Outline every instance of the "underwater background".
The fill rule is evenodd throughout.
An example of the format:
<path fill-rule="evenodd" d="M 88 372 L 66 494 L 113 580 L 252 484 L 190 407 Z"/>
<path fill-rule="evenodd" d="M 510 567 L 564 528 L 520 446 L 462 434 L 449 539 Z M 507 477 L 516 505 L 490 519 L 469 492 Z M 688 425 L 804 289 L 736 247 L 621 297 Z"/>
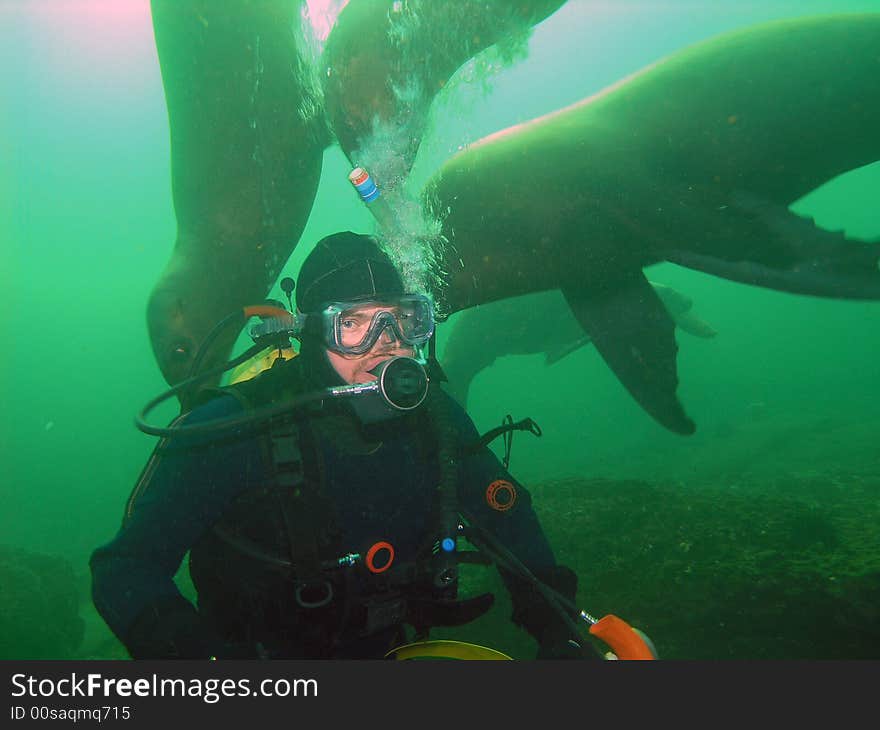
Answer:
<path fill-rule="evenodd" d="M 548 367 L 542 355 L 503 357 L 473 380 L 468 408 L 481 433 L 499 424 L 505 415 L 536 420 L 543 436 L 515 434 L 510 469 L 530 490 L 557 555 L 581 574 L 580 603 L 592 614 L 616 613 L 649 633 L 662 656 L 673 658 L 880 658 L 880 303 L 829 300 L 758 289 L 663 263 L 645 270 L 649 278 L 684 292 L 719 335 L 709 340 L 678 336 L 679 395 L 698 431 L 687 438 L 665 431 L 639 408 L 592 347 L 583 347 Z M 3 338 L 0 426 L 0 659 L 126 656 L 91 606 L 87 563 L 90 552 L 117 531 L 126 499 L 156 441 L 134 427 L 134 415 L 166 386 L 151 351 L 145 320 L 146 298 L 172 251 L 176 228 L 171 198 L 168 123 L 147 0 L 0 0 L 0 316 Z M 693 42 L 768 19 L 880 9 L 880 0 L 715 0 L 668 2 L 571 0 L 533 30 L 525 56 L 500 69 L 493 61 L 468 65 L 439 96 L 412 177 L 420 184 L 452 153 L 482 136 L 573 103 Z M 828 229 L 866 240 L 880 238 L 880 167 L 879 162 L 833 180 L 792 207 Z M 338 148 L 327 149 L 318 196 L 302 240 L 280 276 L 292 276 L 316 239 L 342 228 L 367 232 L 375 225 L 347 181 L 349 165 Z M 465 585 L 494 589 L 499 601 L 489 616 L 453 634 L 525 658 L 534 653 L 531 640 L 508 623 L 509 607 L 495 577 L 475 567 Z M 455 315 L 437 331 L 440 361 Z"/>

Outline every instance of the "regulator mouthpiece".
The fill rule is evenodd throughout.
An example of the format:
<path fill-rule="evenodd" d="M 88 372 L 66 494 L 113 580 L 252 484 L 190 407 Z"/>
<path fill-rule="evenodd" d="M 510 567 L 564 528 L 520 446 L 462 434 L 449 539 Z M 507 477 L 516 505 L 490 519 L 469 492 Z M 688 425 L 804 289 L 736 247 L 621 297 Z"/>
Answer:
<path fill-rule="evenodd" d="M 360 383 L 330 388 L 325 392 L 330 396 L 350 398 L 350 404 L 364 425 L 387 420 L 404 414 L 417 408 L 426 398 L 429 380 L 422 364 L 414 358 L 403 356 L 397 356 L 383 362 L 369 372 L 377 376 L 376 380 L 365 383 Z"/>
<path fill-rule="evenodd" d="M 378 390 L 384 401 L 393 408 L 403 411 L 408 411 L 418 407 L 425 399 L 428 389 L 428 378 L 424 367 L 416 359 L 405 356 L 399 356 L 382 362 L 370 372 L 377 375 Z"/>

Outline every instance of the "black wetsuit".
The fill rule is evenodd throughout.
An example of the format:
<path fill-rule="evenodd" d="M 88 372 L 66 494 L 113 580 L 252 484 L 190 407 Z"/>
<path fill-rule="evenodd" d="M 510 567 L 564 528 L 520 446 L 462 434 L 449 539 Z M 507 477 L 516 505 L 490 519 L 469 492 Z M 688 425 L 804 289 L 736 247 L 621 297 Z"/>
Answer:
<path fill-rule="evenodd" d="M 399 639 L 402 623 L 413 623 L 412 610 L 423 598 L 430 624 L 432 594 L 429 556 L 435 539 L 435 495 L 441 472 L 426 408 L 366 428 L 344 402 L 298 417 L 297 425 L 308 498 L 295 503 L 276 480 L 265 429 L 210 436 L 180 436 L 161 441 L 130 498 L 119 534 L 92 554 L 93 598 L 99 612 L 133 657 L 271 656 L 276 657 L 379 657 Z M 555 558 L 531 506 L 528 491 L 507 472 L 490 450 L 468 451 L 480 438 L 469 416 L 445 394 L 439 393 L 454 434 L 459 504 L 475 522 L 491 532 L 528 567 L 539 574 L 554 570 Z M 313 386 L 298 358 L 283 362 L 236 389 L 255 407 Z M 242 412 L 242 399 L 225 393 L 192 411 L 180 421 L 187 425 Z M 539 638 L 547 615 L 538 610 L 529 621 L 529 591 L 502 569 L 523 625 Z M 198 609 L 183 597 L 172 579 L 190 550 L 190 573 L 198 593 Z M 388 571 L 372 574 L 365 565 L 371 547 L 386 541 L 393 547 L 394 559 Z M 487 499 L 487 488 L 499 479 L 512 484 L 517 498 L 508 510 Z M 350 552 L 362 556 L 354 566 L 328 567 Z M 322 564 L 319 580 L 298 565 L 305 550 L 307 567 Z M 380 549 L 374 566 L 382 567 L 390 553 Z"/>

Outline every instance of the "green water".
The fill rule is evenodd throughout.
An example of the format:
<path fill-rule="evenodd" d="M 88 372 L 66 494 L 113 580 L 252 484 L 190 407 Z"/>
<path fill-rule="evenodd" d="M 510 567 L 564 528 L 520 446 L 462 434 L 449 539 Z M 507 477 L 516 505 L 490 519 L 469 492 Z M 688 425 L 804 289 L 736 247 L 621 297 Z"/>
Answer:
<path fill-rule="evenodd" d="M 134 414 L 165 386 L 151 351 L 145 324 L 145 301 L 172 249 L 176 228 L 171 199 L 167 120 L 147 1 L 0 0 L 0 246 L 0 315 L 4 345 L 0 431 L 0 544 L 63 557 L 72 565 L 87 630 L 82 643 L 57 655 L 119 655 L 88 601 L 87 555 L 117 530 L 125 501 L 155 442 L 134 428 Z M 547 497 L 548 531 L 567 541 L 561 551 L 589 561 L 577 534 L 563 534 L 550 483 L 571 478 L 641 479 L 692 491 L 698 504 L 711 489 L 747 489 L 754 494 L 797 499 L 800 479 L 811 503 L 824 510 L 847 500 L 857 482 L 860 502 L 843 518 L 861 541 L 871 542 L 880 495 L 880 389 L 880 304 L 824 300 L 757 289 L 666 264 L 650 268 L 649 277 L 685 292 L 720 335 L 711 342 L 679 336 L 679 394 L 699 430 L 688 439 L 665 432 L 638 407 L 592 348 L 584 348 L 547 369 L 541 356 L 505 357 L 477 377 L 472 388 L 471 413 L 481 432 L 498 424 L 505 414 L 536 419 L 544 436 L 515 435 L 511 465 L 513 473 Z M 416 188 L 460 145 L 575 102 L 681 47 L 724 31 L 771 19 L 825 12 L 880 11 L 880 0 L 637 2 L 608 3 L 573 0 L 534 30 L 526 59 L 493 75 L 488 84 L 450 84 L 434 105 L 434 118 L 412 174 Z M 880 165 L 870 166 L 834 181 L 794 206 L 823 226 L 866 239 L 880 237 Z M 300 244 L 281 274 L 292 276 L 315 240 L 340 228 L 369 231 L 373 221 L 349 189 L 348 164 L 338 148 L 329 148 L 315 205 Z M 17 585 L 38 586 L 13 553 L 0 558 L 4 576 L 20 577 L 2 599 L 6 632 L 38 631 L 14 618 L 45 609 L 45 598 L 13 594 Z M 4 658 L 28 658 L 38 650 L 4 638 Z M 877 571 L 864 554 L 853 553 L 852 574 Z M 628 535 L 624 512 L 610 515 L 622 540 Z M 876 616 L 859 614 L 869 632 Z M 649 573 L 652 555 L 644 554 L 642 565 Z M 607 608 L 626 616 L 626 604 Z M 441 357 L 446 332 L 438 333 Z"/>

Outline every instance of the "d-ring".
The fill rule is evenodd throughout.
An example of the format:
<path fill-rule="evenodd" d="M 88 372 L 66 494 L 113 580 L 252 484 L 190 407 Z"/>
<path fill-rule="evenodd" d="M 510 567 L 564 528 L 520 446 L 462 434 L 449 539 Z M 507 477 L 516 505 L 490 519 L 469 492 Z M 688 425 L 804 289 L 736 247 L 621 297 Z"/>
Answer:
<path fill-rule="evenodd" d="M 310 609 L 319 608 L 328 604 L 332 599 L 334 594 L 332 584 L 326 580 L 319 583 L 315 582 L 309 583 L 303 582 L 298 584 L 295 590 L 295 598 L 299 606 Z M 304 591 L 317 586 L 322 586 L 325 593 L 317 600 L 309 601 L 304 598 Z"/>
<path fill-rule="evenodd" d="M 365 564 L 369 571 L 375 574 L 385 572 L 392 564 L 395 555 L 393 546 L 389 542 L 383 541 L 379 541 L 372 545 L 367 552 L 365 558 Z M 375 556 L 382 550 L 388 550 L 388 557 L 385 563 L 379 566 L 375 566 Z"/>

